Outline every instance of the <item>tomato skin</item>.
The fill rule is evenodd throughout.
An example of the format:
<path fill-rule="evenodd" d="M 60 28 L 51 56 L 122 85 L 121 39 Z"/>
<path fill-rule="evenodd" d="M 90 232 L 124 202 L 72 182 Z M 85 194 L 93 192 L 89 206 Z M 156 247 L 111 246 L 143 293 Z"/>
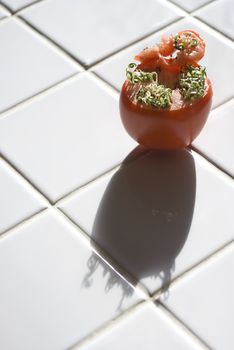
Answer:
<path fill-rule="evenodd" d="M 119 105 L 121 118 L 124 126 L 129 135 L 139 143 L 147 148 L 154 149 L 180 149 L 190 145 L 200 132 L 205 124 L 209 114 L 212 102 L 212 95 L 213 95 L 211 83 L 209 79 L 206 80 L 207 88 L 205 94 L 202 98 L 195 100 L 185 107 L 173 110 L 163 109 L 158 109 L 133 103 L 129 98 L 127 92 L 127 86 L 129 82 L 125 81 L 122 87 L 120 95 L 120 101 Z"/>

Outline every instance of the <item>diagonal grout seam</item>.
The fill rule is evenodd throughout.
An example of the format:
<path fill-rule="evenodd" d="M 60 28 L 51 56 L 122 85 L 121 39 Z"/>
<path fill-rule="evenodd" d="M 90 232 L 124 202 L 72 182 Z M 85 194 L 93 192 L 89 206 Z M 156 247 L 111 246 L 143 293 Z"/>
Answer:
<path fill-rule="evenodd" d="M 84 228 L 77 223 L 68 215 L 60 208 L 55 207 L 55 210 L 60 213 L 66 221 L 68 221 L 72 227 L 74 227 L 78 232 L 82 234 L 86 241 L 91 244 L 91 248 L 95 253 L 96 254 L 103 259 L 106 264 L 112 268 L 110 269 L 112 269 L 119 274 L 122 279 L 132 286 L 132 288 L 138 290 L 143 296 L 144 294 L 144 299 L 150 298 L 150 295 L 148 291 L 142 283 L 136 280 L 137 279 L 133 276 L 123 267 L 106 251 L 100 246 L 98 242 L 94 241 L 92 237 L 86 232 Z M 98 252 L 96 247 L 94 247 L 94 245 L 98 247 Z M 134 286 L 135 285 L 133 284 L 137 282 L 138 283 Z"/>
<path fill-rule="evenodd" d="M 38 192 L 48 201 L 48 206 L 50 207 L 54 207 L 62 213 L 69 221 L 71 223 L 76 226 L 83 232 L 86 237 L 86 238 L 90 239 L 90 237 L 86 232 L 83 227 L 80 226 L 69 217 L 62 209 L 57 207 L 59 205 L 64 201 L 75 193 L 76 193 L 87 187 L 90 183 L 95 183 L 95 182 L 108 174 L 111 174 L 116 169 L 118 169 L 119 165 L 115 167 L 106 172 L 107 173 L 102 174 L 88 183 L 76 189 L 67 195 L 56 202 L 55 203 L 51 203 L 51 201 L 45 197 L 45 195 L 35 187 L 25 176 L 20 173 L 21 176 Z M 203 260 L 182 273 L 173 280 L 172 283 L 176 282 L 182 276 L 191 270 L 192 270 L 198 266 L 202 263 L 207 260 L 207 258 L 203 259 Z M 35 216 L 35 214 L 30 217 L 20 222 L 13 227 L 16 228 L 22 224 L 24 222 L 29 220 L 30 218 Z M 161 294 L 162 290 L 162 288 L 161 288 L 157 291 L 152 294 L 155 295 Z M 212 253 L 209 257 L 214 255 L 218 252 L 224 248 L 222 246 L 220 249 Z M 108 255 L 108 253 L 104 254 L 112 261 L 114 261 L 114 259 Z M 18 172 L 17 168 L 16 168 L 10 164 L 10 165 L 14 170 L 14 171 Z M 8 161 L 3 155 L 2 157 L 7 164 L 9 162 Z M 6 232 L 11 231 L 12 227 L 6 231 Z M 114 265 L 119 265 L 116 261 Z M 145 155 L 144 154 L 139 156 L 141 157 Z M 203 159 L 203 155 L 198 155 L 201 156 Z M 125 269 L 123 269 L 126 273 Z M 96 241 L 95 244 L 97 244 Z M 131 280 L 133 280 L 132 277 Z"/>
<path fill-rule="evenodd" d="M 111 321 L 108 322 L 100 327 L 95 331 L 89 334 L 85 337 L 67 349 L 68 350 L 82 350 L 84 346 L 93 342 L 108 331 L 110 332 L 112 329 L 128 318 L 128 316 L 132 314 L 137 310 L 145 307 L 150 304 L 155 306 L 159 308 L 166 316 L 168 318 L 184 333 L 189 337 L 192 341 L 200 346 L 201 350 L 211 350 L 209 346 L 202 340 L 191 330 L 182 322 L 167 309 L 163 304 L 159 303 L 155 305 L 155 301 L 150 298 L 140 302 L 134 305 L 128 309 Z"/>
<path fill-rule="evenodd" d="M 226 34 L 216 27 L 209 23 L 204 20 L 196 15 L 197 14 L 194 14 L 194 18 L 198 20 L 202 23 L 211 28 L 222 36 L 231 41 L 232 45 L 233 44 L 233 40 L 230 36 Z"/>
<path fill-rule="evenodd" d="M 217 0 L 210 0 L 206 3 L 201 5 L 195 9 L 191 11 L 189 11 L 183 8 L 180 4 L 176 3 L 176 0 L 164 0 L 165 2 L 170 3 L 171 3 L 176 7 L 184 11 L 188 14 L 192 15 L 195 12 L 204 8 L 208 7 L 211 3 L 219 1 Z"/>
<path fill-rule="evenodd" d="M 149 302 L 155 302 L 161 305 L 165 311 L 166 306 L 156 299 L 159 295 L 159 292 L 155 292 L 157 293 L 151 296 L 146 299 L 136 304 L 129 308 L 111 321 L 109 321 L 100 327 L 95 331 L 91 333 L 85 337 L 77 343 L 70 347 L 71 350 L 78 350 L 80 346 L 87 342 L 91 341 L 92 339 L 97 337 L 103 332 L 122 320 L 125 317 L 132 312 L 138 307 Z M 233 240 L 224 246 L 208 257 L 204 259 L 195 266 L 192 267 L 188 270 L 176 278 L 170 285 L 170 287 L 175 284 L 183 278 L 194 271 L 196 267 L 199 267 L 213 259 L 219 254 L 221 254 L 233 244 Z M 168 309 L 167 310 L 168 317 L 172 318 L 177 324 L 179 323 L 182 327 L 192 338 L 205 346 L 205 349 L 211 349 L 205 343 L 205 342 L 198 337 L 189 327 L 180 320 Z M 69 221 L 69 223 L 79 229 L 79 233 L 81 233 L 84 237 L 90 241 L 90 238 L 83 229 L 76 224 L 71 221 L 62 211 L 57 208 L 54 208 L 58 211 L 63 215 L 64 219 Z M 29 223 L 33 220 L 44 214 L 44 212 L 48 210 L 47 208 L 23 221 L 19 226 Z M 15 231 L 17 229 L 14 227 L 3 235 L 4 238 L 7 233 L 9 234 Z M 99 255 L 106 263 L 105 255 Z M 128 279 L 124 278 L 127 282 L 131 284 Z M 122 278 L 121 272 L 118 272 Z M 139 285 L 138 288 L 142 291 Z M 110 265 L 112 268 L 114 267 Z"/>
<path fill-rule="evenodd" d="M 230 174 L 227 170 L 216 162 L 210 157 L 206 155 L 206 153 L 196 147 L 192 145 L 190 145 L 190 148 L 196 153 L 207 161 L 220 171 L 226 175 L 229 179 L 234 180 L 234 176 Z"/>
<path fill-rule="evenodd" d="M 163 293 L 162 289 L 161 288 L 161 293 L 159 289 L 152 297 L 152 301 L 154 301 L 155 305 L 162 307 L 169 317 L 176 323 L 182 327 L 193 339 L 198 341 L 201 346 L 202 344 L 205 349 L 209 349 L 211 350 L 211 347 L 195 332 L 176 315 L 165 304 L 159 298 Z M 234 243 L 234 239 L 221 247 L 207 257 L 178 276 L 172 281 L 169 287 L 169 288 L 173 288 L 173 287 L 187 276 L 191 275 L 192 273 L 201 267 L 204 267 L 212 261 L 216 259 L 220 256 L 225 252 L 233 247 Z"/>
<path fill-rule="evenodd" d="M 182 17 L 172 22 L 150 34 L 146 35 L 146 37 L 138 39 L 137 41 L 131 43 L 125 47 L 121 48 L 118 52 L 113 52 L 108 56 L 101 59 L 100 62 L 97 62 L 92 65 L 88 67 L 86 67 L 80 62 L 75 58 L 76 63 L 79 63 L 82 69 L 82 67 L 89 71 L 96 67 L 98 64 L 102 63 L 107 59 L 130 48 L 136 44 L 146 39 L 147 38 L 149 38 L 156 33 L 161 31 L 168 26 L 172 25 L 175 23 L 182 21 L 185 17 Z M 36 27 L 33 26 L 24 19 L 20 17 L 17 18 L 21 20 L 26 24 L 31 27 L 31 29 L 38 33 L 39 34 L 52 44 L 56 46 L 56 48 L 63 52 L 63 54 L 64 54 L 74 60 L 73 56 L 71 56 L 69 52 L 65 51 L 65 50 L 61 45 L 61 47 L 55 42 L 53 42 L 51 38 L 47 37 L 44 33 L 39 31 Z M 42 91 L 37 94 L 31 96 L 31 97 L 27 98 L 23 101 L 22 102 L 30 102 L 30 100 L 36 96 L 44 91 L 46 91 L 54 88 L 59 82 L 58 83 L 51 86 Z M 120 91 L 114 86 L 110 83 L 101 77 L 95 72 L 91 72 L 97 77 L 101 80 L 102 80 L 107 84 L 113 89 L 118 92 Z M 10 107 L 4 111 L 0 112 L 0 118 L 2 113 L 6 113 L 11 111 L 11 109 L 21 104 L 21 102 L 20 101 L 19 103 Z M 215 32 L 215 28 L 210 27 L 207 23 L 200 21 L 200 19 L 193 17 L 196 21 L 201 23 L 209 28 L 212 28 Z M 218 33 L 223 37 L 233 44 L 229 37 L 220 32 L 216 31 Z M 193 13 L 193 12 L 186 17 L 190 18 Z M 226 102 L 227 101 L 223 101 L 219 106 Z M 5 18 L 1 21 L 3 21 L 9 18 Z M 46 0 L 40 0 L 43 1 L 48 1 Z M 216 1 L 217 0 L 213 0 L 212 2 Z"/>
<path fill-rule="evenodd" d="M 25 5 L 19 8 L 15 11 L 12 12 L 16 15 L 20 14 L 18 13 L 29 8 L 33 7 L 33 6 L 38 4 L 41 3 L 48 1 L 49 0 L 34 0 L 34 1 L 30 3 L 27 5 Z"/>
<path fill-rule="evenodd" d="M 233 242 L 229 243 L 215 252 L 213 253 L 208 257 L 207 257 L 197 264 L 193 266 L 188 270 L 176 277 L 174 281 L 173 280 L 170 286 L 172 286 L 183 278 L 188 274 L 193 271 L 198 267 L 203 266 L 204 263 L 211 260 L 212 259 L 218 254 L 221 252 Z M 72 225 L 79 229 L 79 233 L 81 232 L 84 237 L 90 242 L 90 237 L 78 224 L 73 222 L 63 211 L 57 208 L 54 208 L 58 211 L 63 215 L 64 219 L 69 221 Z M 13 231 L 13 232 L 20 226 L 22 226 L 27 223 L 36 218 L 47 210 L 49 209 L 47 208 L 42 210 L 39 213 L 35 214 L 14 227 L 14 228 L 6 232 L 4 235 L 8 232 L 8 233 Z M 112 264 L 110 266 L 118 271 L 119 272 L 122 278 L 123 271 L 126 278 L 124 278 L 127 282 L 131 284 L 131 278 L 129 274 L 121 267 L 120 268 L 119 264 L 114 263 L 113 267 Z M 109 262 L 105 260 L 107 259 L 107 255 L 109 261 L 110 259 L 113 263 L 114 262 L 113 258 L 108 255 L 101 250 L 101 254 L 97 254 L 107 263 Z M 156 292 L 152 297 L 150 296 L 145 300 L 155 300 L 160 292 Z M 145 289 L 144 287 L 143 291 L 140 284 L 138 284 L 138 288 L 145 294 Z M 91 335 L 90 335 L 83 340 L 91 339 L 89 338 L 94 336 L 92 332 Z M 107 327 L 109 327 L 109 323 L 104 326 L 106 327 L 101 327 L 101 331 Z M 148 291 L 145 296 L 149 295 Z M 128 309 L 125 313 L 127 314 Z M 184 326 L 188 328 L 186 325 Z M 135 307 L 131 308 L 134 309 Z M 189 331 L 191 334 L 190 330 Z"/>
<path fill-rule="evenodd" d="M 24 99 L 5 109 L 0 111 L 0 119 L 6 116 L 7 116 L 21 108 L 30 104 L 36 99 L 42 97 L 40 96 L 45 96 L 47 92 L 52 92 L 62 85 L 63 83 L 67 83 L 68 81 L 73 80 L 71 79 L 77 76 L 77 75 L 82 73 L 82 71 L 78 71 L 70 75 L 63 79 L 62 79 L 55 83 L 43 89 L 31 96 Z"/>
<path fill-rule="evenodd" d="M 182 281 L 188 276 L 189 276 L 200 269 L 205 267 L 212 261 L 216 259 L 232 247 L 234 243 L 234 239 L 233 239 L 223 245 L 210 254 L 193 265 L 181 273 L 173 279 L 168 287 L 168 289 L 172 289 L 178 284 Z M 164 291 L 162 287 L 155 291 L 152 295 L 152 300 L 157 301 L 159 300 L 160 296 L 162 296 L 164 292 Z"/>
<path fill-rule="evenodd" d="M 52 205 L 51 201 L 50 200 L 37 186 L 34 182 L 33 182 L 20 171 L 14 164 L 10 162 L 10 160 L 6 158 L 4 154 L 1 151 L 0 156 L 4 161 L 18 174 L 35 190 L 47 201 L 48 205 Z"/>
<path fill-rule="evenodd" d="M 53 205 L 47 197 L 32 183 L 26 178 L 25 178 L 23 174 L 11 164 L 11 165 L 15 170 L 15 171 L 19 172 L 22 177 L 31 184 L 32 187 L 44 197 L 46 198 L 50 205 Z M 58 201 L 59 203 L 59 201 L 64 199 L 71 194 L 88 185 L 89 183 L 94 182 L 98 179 L 103 176 L 105 176 L 105 174 L 110 172 L 113 171 L 114 168 L 110 170 L 109 170 L 105 173 L 100 175 L 96 178 L 91 181 L 80 188 L 75 190 L 68 194 L 67 194 Z M 3 157 L 5 161 L 8 161 L 4 156 Z M 65 81 L 69 79 L 71 77 L 64 79 Z M 45 89 L 48 90 L 54 87 L 49 87 L 51 88 Z M 181 20 L 181 17 L 178 21 L 177 19 L 176 22 Z M 75 73 L 76 76 L 79 73 Z M 54 85 L 56 86 L 60 83 L 56 84 Z M 219 170 L 223 171 L 225 170 L 221 169 Z M 141 39 L 139 40 L 143 40 L 145 39 Z M 132 43 L 130 46 L 133 45 Z M 119 166 L 114 167 L 116 168 Z M 209 162 L 211 162 L 210 159 Z M 107 84 L 109 85 L 108 82 Z M 41 0 L 43 1 L 45 0 Z M 158 31 L 160 31 L 159 29 Z M 116 92 L 116 89 L 115 90 Z"/>
<path fill-rule="evenodd" d="M 52 204 L 57 207 L 65 202 L 74 195 L 82 191 L 88 187 L 92 184 L 106 177 L 107 176 L 112 174 L 120 168 L 121 164 L 121 163 L 117 165 L 104 172 L 91 180 L 69 192 L 65 195 L 57 200 L 57 201 Z M 148 153 L 150 153 L 150 150 L 145 150 L 144 152 L 136 157 L 137 159 L 144 156 Z M 136 160 L 134 159 L 133 159 L 132 162 Z"/>
<path fill-rule="evenodd" d="M 83 346 L 95 340 L 101 335 L 107 331 L 111 330 L 119 324 L 124 320 L 136 310 L 143 308 L 148 304 L 152 303 L 150 298 L 149 300 L 145 300 L 141 301 L 134 305 L 130 307 L 126 310 L 122 312 L 122 313 L 111 320 L 106 322 L 106 323 L 98 328 L 94 331 L 90 333 L 82 339 L 70 346 L 67 350 L 78 350 L 83 348 Z"/>
<path fill-rule="evenodd" d="M 61 197 L 56 201 L 52 205 L 57 207 L 70 198 L 74 195 L 85 189 L 91 185 L 111 174 L 118 170 L 118 169 L 120 166 L 120 164 L 118 164 L 104 172 L 87 182 L 65 194 L 65 195 Z"/>
<path fill-rule="evenodd" d="M 25 176 L 20 173 L 16 167 L 12 166 L 12 164 L 7 159 L 2 156 L 1 151 L 0 154 L 0 159 L 11 172 L 13 172 L 13 173 L 16 178 L 23 179 L 23 182 L 24 180 L 26 186 L 28 186 L 31 190 L 36 192 L 41 198 L 44 202 L 44 203 L 48 208 L 51 204 L 50 201 L 45 197 L 44 193 L 38 191 L 35 187 Z"/>
<path fill-rule="evenodd" d="M 129 43 L 125 45 L 120 48 L 113 51 L 109 54 L 93 62 L 92 64 L 88 65 L 83 64 L 85 68 L 90 70 L 91 69 L 92 69 L 97 65 L 117 54 L 121 53 L 121 52 L 126 50 L 139 43 L 154 35 L 158 32 L 162 31 L 170 25 L 176 24 L 177 22 L 181 21 L 181 20 L 186 17 L 180 17 L 176 19 L 167 24 L 160 27 L 156 30 L 152 31 Z"/>
<path fill-rule="evenodd" d="M 160 301 L 156 301 L 155 303 L 171 320 L 192 339 L 196 343 L 203 349 L 206 350 L 212 350 L 210 346 L 194 331 L 186 324 L 176 315 L 167 307 L 162 303 Z"/>
<path fill-rule="evenodd" d="M 96 177 L 87 182 L 79 187 L 67 193 L 56 201 L 54 202 L 53 202 L 48 198 L 45 195 L 38 187 L 34 185 L 34 183 L 29 180 L 16 166 L 9 161 L 7 157 L 0 153 L 0 155 L 9 166 L 16 172 L 18 176 L 22 176 L 25 181 L 44 198 L 48 202 L 50 206 L 55 206 L 55 207 L 59 205 L 65 201 L 70 197 L 86 188 L 90 185 L 110 174 L 116 170 L 120 167 L 120 163 L 115 166 L 100 174 Z M 233 177 L 224 169 L 207 157 L 201 152 L 192 145 L 191 144 L 189 148 L 199 155 L 199 156 L 207 161 L 216 168 L 231 179 L 233 181 Z M 20 224 L 22 222 L 20 221 L 16 226 Z M 226 103 L 230 102 L 230 100 L 226 102 Z M 66 81 L 70 79 L 66 79 Z M 217 107 L 218 108 L 221 106 Z"/>
<path fill-rule="evenodd" d="M 111 173 L 121 165 L 119 164 L 115 165 L 115 166 L 94 178 L 77 188 L 67 193 L 56 201 L 52 202 L 49 198 L 47 198 L 45 194 L 19 170 L 15 165 L 10 162 L 7 157 L 0 153 L 0 155 L 4 159 L 6 163 L 9 163 L 11 167 L 15 170 L 18 175 L 23 177 L 30 185 L 48 201 L 51 206 L 56 206 L 60 204 L 60 202 L 66 201 L 69 197 L 90 185 L 90 184 L 94 183 L 103 177 Z M 30 103 L 32 99 L 39 97 L 48 91 L 50 92 L 71 80 L 79 74 L 83 73 L 79 72 L 74 74 L 74 75 L 70 77 L 65 79 L 51 88 L 46 89 L 45 92 L 41 92 L 36 95 L 29 101 L 20 103 L 19 106 Z M 193 146 L 191 144 L 190 148 L 196 153 L 200 156 L 205 159 L 216 168 L 233 180 L 233 177 L 224 169 L 207 157 L 201 152 Z M 231 98 L 215 108 L 219 108 L 226 104 L 230 102 L 233 98 Z M 96 77 L 104 82 L 111 88 L 113 87 L 107 82 L 100 78 L 96 74 Z M 116 89 L 112 89 L 115 91 L 116 93 Z M 14 110 L 12 108 L 12 113 Z M 92 74 L 94 73 L 90 72 Z M 0 116 L 1 118 L 1 113 Z"/>
<path fill-rule="evenodd" d="M 32 215 L 28 217 L 11 227 L 4 231 L 0 233 L 0 241 L 6 237 L 6 236 L 10 235 L 15 234 L 15 231 L 17 231 L 22 227 L 24 227 L 32 222 L 45 213 L 50 207 L 47 207 L 40 210 Z"/>
<path fill-rule="evenodd" d="M 63 82 L 65 82 L 77 74 L 82 73 L 82 71 L 80 72 L 74 73 L 74 74 L 54 84 L 35 94 L 23 100 L 0 112 L 0 119 L 2 115 L 2 114 L 6 114 L 11 112 L 11 110 L 15 110 L 19 105 L 19 108 L 22 104 L 26 104 L 31 102 L 31 100 L 38 96 L 39 96 L 45 92 L 52 90 L 62 83 Z M 74 61 L 74 57 L 70 55 L 70 53 L 65 51 L 63 47 L 58 46 L 57 43 L 53 42 L 49 37 L 45 36 L 43 32 L 38 31 L 38 29 L 34 27 L 29 23 L 21 17 L 16 17 L 20 20 L 30 27 L 31 27 L 31 29 L 39 34 L 45 39 L 52 45 L 53 45 L 66 56 L 70 58 Z M 75 58 L 75 63 L 78 63 L 80 66 L 80 68 L 85 68 L 84 72 L 85 71 L 90 71 L 95 67 L 97 63 L 94 64 L 88 67 L 86 67 L 80 62 Z M 94 75 L 99 79 L 103 81 L 116 92 L 120 93 L 118 89 L 117 89 L 94 72 L 90 72 Z M 145 38 L 142 38 L 133 43 L 130 44 L 124 48 L 118 51 L 120 52 L 126 49 L 150 36 L 154 34 L 155 33 L 150 33 L 152 34 L 148 34 Z M 103 62 L 108 57 L 104 57 L 99 63 Z M 163 30 L 166 26 L 156 31 L 155 32 Z M 117 52 L 113 52 L 110 56 L 117 54 Z M 176 22 L 182 20 L 181 18 L 174 21 Z M 9 19 L 10 18 L 4 18 L 2 21 Z M 169 25 L 173 24 L 175 22 L 171 22 Z M 46 0 L 40 0 L 43 1 L 48 1 Z"/>
<path fill-rule="evenodd" d="M 39 216 L 39 214 L 43 212 L 48 209 L 43 209 L 43 210 L 38 213 L 37 213 L 33 215 L 28 219 L 25 220 L 19 224 L 18 224 L 14 227 L 17 227 L 22 224 L 23 224 L 28 221 L 28 220 Z M 35 189 L 44 196 L 40 191 L 38 191 L 38 189 L 32 184 L 31 184 Z M 125 313 L 127 314 L 129 310 L 128 309 Z M 135 309 L 136 305 L 134 305 L 133 309 Z M 135 44 L 133 43 L 132 42 L 130 46 Z M 187 329 L 188 328 L 185 324 L 185 328 Z M 221 171 L 225 171 L 224 170 L 220 168 Z M 194 267 L 189 270 L 192 271 Z M 168 312 L 171 314 L 171 313 L 170 309 Z M 122 315 L 118 317 L 119 318 L 123 317 L 122 316 Z M 92 182 L 96 180 L 96 179 L 92 181 Z M 177 279 L 175 281 L 179 278 L 177 276 Z M 18 171 L 17 169 L 14 170 Z M 161 306 L 165 307 L 164 305 Z M 222 31 L 221 34 L 223 34 Z M 51 88 L 50 86 L 49 90 Z M 43 1 L 45 0 L 40 0 Z M 145 39 L 140 39 L 143 40 Z M 6 160 L 4 157 L 3 158 Z M 26 180 L 29 182 L 27 179 Z M 212 255 L 213 256 L 215 253 Z M 195 335 L 197 338 L 196 334 Z M 38 0 L 37 2 L 39 2 Z M 31 5 L 33 5 L 32 3 Z M 114 54 L 113 52 L 112 54 Z M 65 80 L 67 80 L 66 78 Z M 103 257 L 102 255 L 101 257 Z M 180 320 L 179 322 L 181 322 Z M 66 215 L 65 216 L 66 218 Z M 141 303 L 142 305 L 142 302 Z"/>
<path fill-rule="evenodd" d="M 41 30 L 23 17 L 22 17 L 20 13 L 15 15 L 17 18 L 23 22 L 34 31 L 38 33 L 41 37 L 53 46 L 55 47 L 64 54 L 66 55 L 76 63 L 77 63 L 83 67 L 84 68 L 85 66 L 83 62 L 77 59 L 72 53 L 67 50 L 57 42 L 47 35 Z"/>
<path fill-rule="evenodd" d="M 234 100 L 234 95 L 226 99 L 222 102 L 221 102 L 212 109 L 212 112 L 218 110 L 216 109 L 223 108 L 221 107 L 229 103 L 233 100 Z"/>
<path fill-rule="evenodd" d="M 12 10 L 8 7 L 10 6 L 7 6 L 4 2 L 0 1 L 0 5 L 2 5 L 10 14 L 11 16 L 12 14 Z"/>

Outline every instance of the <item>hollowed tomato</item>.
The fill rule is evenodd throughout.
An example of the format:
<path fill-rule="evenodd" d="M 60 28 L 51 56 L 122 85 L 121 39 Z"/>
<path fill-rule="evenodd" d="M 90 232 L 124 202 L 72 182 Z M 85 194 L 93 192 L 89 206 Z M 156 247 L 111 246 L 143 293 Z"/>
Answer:
<path fill-rule="evenodd" d="M 130 98 L 131 90 L 131 84 L 127 79 L 124 83 L 121 90 L 120 99 L 120 113 L 123 124 L 130 136 L 140 144 L 148 148 L 155 149 L 178 149 L 183 148 L 191 144 L 193 140 L 197 137 L 206 122 L 212 103 L 212 88 L 210 80 L 206 77 L 206 89 L 203 97 L 190 101 L 181 103 L 176 101 L 176 93 L 175 93 L 172 105 L 168 108 L 164 109 L 159 109 L 154 107 L 136 103 Z"/>

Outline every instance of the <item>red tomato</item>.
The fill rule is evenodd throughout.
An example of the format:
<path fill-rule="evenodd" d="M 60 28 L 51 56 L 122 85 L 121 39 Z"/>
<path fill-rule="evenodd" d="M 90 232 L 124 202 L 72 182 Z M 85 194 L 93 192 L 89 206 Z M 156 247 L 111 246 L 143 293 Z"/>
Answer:
<path fill-rule="evenodd" d="M 170 108 L 160 109 L 153 107 L 132 102 L 130 95 L 131 88 L 128 87 L 132 84 L 126 80 L 122 88 L 120 96 L 120 113 L 123 124 L 130 136 L 140 144 L 148 148 L 155 149 L 179 149 L 188 146 L 198 135 L 202 129 L 207 119 L 211 107 L 212 99 L 212 88 L 210 80 L 206 78 L 206 83 L 207 87 L 204 96 L 195 100 L 176 105 L 176 101 L 173 102 Z"/>

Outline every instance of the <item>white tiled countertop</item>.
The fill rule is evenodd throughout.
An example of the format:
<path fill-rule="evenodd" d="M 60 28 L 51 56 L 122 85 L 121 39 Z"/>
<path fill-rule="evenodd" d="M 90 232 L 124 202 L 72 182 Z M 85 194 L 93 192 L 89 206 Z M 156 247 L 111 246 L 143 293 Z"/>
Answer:
<path fill-rule="evenodd" d="M 115 350 L 119 349 L 154 350 L 176 350 L 201 349 L 234 350 L 234 279 L 233 275 L 234 253 L 234 160 L 233 156 L 234 102 L 234 42 L 234 2 L 230 0 L 147 0 L 80 0 L 5 0 L 0 2 L 0 97 L 0 350 Z M 214 87 L 213 109 L 205 128 L 189 149 L 168 154 L 142 150 L 126 133 L 121 124 L 118 109 L 118 93 L 124 78 L 125 68 L 139 50 L 158 41 L 163 32 L 172 33 L 189 28 L 199 31 L 207 44 L 207 55 L 203 62 Z"/>

